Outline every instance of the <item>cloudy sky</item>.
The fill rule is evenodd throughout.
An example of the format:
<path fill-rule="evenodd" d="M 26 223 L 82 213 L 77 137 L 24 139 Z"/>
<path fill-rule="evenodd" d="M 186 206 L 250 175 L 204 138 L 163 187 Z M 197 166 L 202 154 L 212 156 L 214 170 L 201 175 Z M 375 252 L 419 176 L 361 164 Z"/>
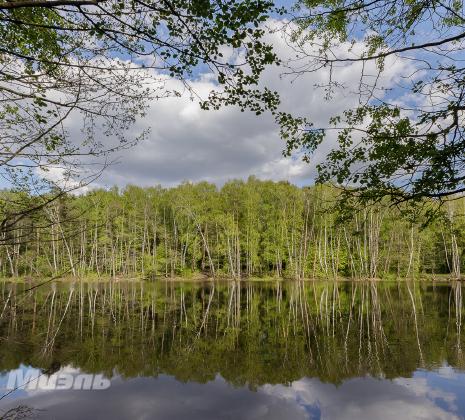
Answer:
<path fill-rule="evenodd" d="M 119 162 L 109 167 L 97 182 L 98 186 L 109 187 L 113 185 L 123 186 L 128 184 L 173 186 L 183 181 L 209 181 L 220 185 L 229 179 L 238 178 L 246 179 L 251 174 L 263 179 L 286 180 L 301 185 L 311 184 L 315 174 L 315 164 L 323 159 L 326 151 L 335 143 L 330 136 L 315 156 L 311 165 L 303 163 L 298 155 L 288 158 L 282 156 L 284 142 L 280 138 L 278 129 L 270 115 L 256 116 L 250 113 L 242 113 L 234 107 L 224 108 L 218 111 L 203 111 L 187 94 L 179 98 L 162 99 L 151 103 L 145 118 L 138 121 L 133 129 L 135 133 L 147 128 L 151 129 L 148 137 L 132 149 L 117 154 L 112 157 Z M 326 100 L 324 89 L 315 87 L 328 81 L 328 71 L 324 70 L 296 77 L 283 75 L 283 68 L 276 67 L 266 70 L 262 79 L 263 84 L 280 93 L 282 101 L 282 109 L 295 115 L 309 117 L 316 125 L 327 126 L 329 117 L 340 113 L 345 109 L 358 105 L 359 97 L 354 92 L 359 84 L 360 64 L 352 64 L 336 71 L 334 75 L 344 85 L 344 89 L 338 90 L 330 101 Z M 380 83 L 387 87 L 397 84 L 399 74 L 404 73 L 406 65 L 392 58 Z M 277 32 L 267 35 L 267 40 L 274 45 L 275 50 L 283 60 L 294 57 L 292 51 L 281 33 Z M 192 88 L 205 97 L 210 90 L 215 89 L 215 84 L 205 75 L 200 74 L 192 83 Z M 283 22 L 269 21 L 266 26 L 275 29 Z M 69 126 L 72 136 L 80 136 L 79 130 Z M 178 82 L 170 79 L 168 87 L 177 87 Z"/>
<path fill-rule="evenodd" d="M 37 418 L 57 418 L 78 419 L 88 418 L 111 419 L 185 419 L 188 412 L 191 420 L 224 419 L 326 419 L 369 420 L 381 418 L 389 420 L 416 419 L 459 420 L 464 409 L 465 397 L 462 391 L 464 376 L 447 365 L 434 372 L 418 371 L 411 378 L 383 379 L 369 377 L 351 378 L 337 385 L 321 381 L 316 378 L 303 378 L 286 385 L 262 385 L 255 392 L 245 387 L 238 387 L 230 384 L 219 375 L 215 379 L 202 384 L 191 381 L 181 382 L 170 376 L 160 375 L 156 378 L 142 377 L 123 380 L 119 377 L 113 378 L 110 388 L 102 391 L 58 390 L 19 390 L 9 395 L 2 407 L 5 411 L 20 404 L 35 408 Z M 57 373 L 77 373 L 76 368 L 64 367 Z M 0 390 L 5 380 L 0 375 Z"/>

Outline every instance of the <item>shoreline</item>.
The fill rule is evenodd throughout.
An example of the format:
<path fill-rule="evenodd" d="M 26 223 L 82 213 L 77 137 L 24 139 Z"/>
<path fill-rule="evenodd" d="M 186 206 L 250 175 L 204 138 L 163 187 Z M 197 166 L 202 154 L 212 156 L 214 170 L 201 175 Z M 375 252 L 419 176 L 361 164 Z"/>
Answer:
<path fill-rule="evenodd" d="M 455 282 L 465 282 L 465 278 L 453 278 L 446 274 L 433 275 L 427 274 L 408 278 L 404 277 L 368 278 L 355 278 L 339 276 L 337 277 L 327 277 L 321 276 L 300 278 L 286 277 L 273 277 L 269 276 L 263 277 L 254 276 L 237 278 L 224 276 L 213 277 L 205 275 L 200 275 L 189 277 L 173 276 L 175 277 L 166 277 L 162 276 L 152 279 L 148 279 L 141 276 L 118 276 L 114 277 L 110 276 L 79 276 L 47 277 L 32 277 L 28 276 L 20 277 L 0 277 L 0 282 L 21 284 L 26 283 L 35 283 L 40 281 L 62 283 L 77 282 L 94 283 L 102 283 L 111 282 L 116 283 L 120 282 L 171 283 L 179 283 L 183 282 L 190 283 L 217 282 L 288 282 L 392 282 L 403 282 L 407 281 L 424 282 L 446 282 L 450 283 Z"/>

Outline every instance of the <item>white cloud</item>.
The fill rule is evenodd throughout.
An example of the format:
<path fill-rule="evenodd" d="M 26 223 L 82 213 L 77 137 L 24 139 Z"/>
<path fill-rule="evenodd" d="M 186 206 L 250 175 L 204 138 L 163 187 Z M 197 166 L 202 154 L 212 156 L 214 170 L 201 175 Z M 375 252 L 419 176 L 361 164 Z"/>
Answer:
<path fill-rule="evenodd" d="M 79 173 L 79 177 L 72 175 L 77 173 L 76 172 L 70 173 L 63 167 L 50 165 L 45 168 L 40 168 L 42 167 L 35 168 L 35 174 L 42 179 L 66 191 L 77 194 L 84 194 L 92 188 L 92 181 L 98 176 L 94 172 L 81 170 Z M 39 192 L 37 189 L 37 191 L 32 188 L 32 192 Z"/>
<path fill-rule="evenodd" d="M 149 418 L 185 418 L 187 413 L 191 419 L 211 419 L 228 418 L 253 419 L 304 419 L 321 418 L 327 420 L 418 419 L 457 420 L 461 414 L 456 404 L 460 399 L 463 408 L 463 399 L 460 386 L 453 388 L 436 384 L 437 374 L 429 371 L 426 375 L 390 380 L 369 377 L 349 379 L 338 385 L 323 382 L 315 378 L 305 378 L 292 382 L 290 386 L 269 384 L 258 387 L 256 392 L 243 387 L 234 387 L 219 375 L 206 383 L 200 384 L 193 381 L 181 382 L 170 376 L 161 375 L 156 378 L 146 378 L 142 377 L 127 379 L 115 376 L 109 389 L 104 391 L 59 391 L 43 393 L 31 392 L 12 395 L 5 401 L 4 410 L 22 404 L 38 409 L 38 418 L 127 418 L 143 420 Z M 69 367 L 64 367 L 59 372 L 81 373 Z"/>
<path fill-rule="evenodd" d="M 134 128 L 134 133 L 150 127 L 151 132 L 147 138 L 135 147 L 118 154 L 119 163 L 108 168 L 97 184 L 107 186 L 132 184 L 145 185 L 175 185 L 185 180 L 194 181 L 205 180 L 220 184 L 232 178 L 246 178 L 250 175 L 276 180 L 284 179 L 299 184 L 310 183 L 315 174 L 315 164 L 323 159 L 328 150 L 335 144 L 334 136 L 329 136 L 314 158 L 313 165 L 308 165 L 297 159 L 283 158 L 282 153 L 284 142 L 280 139 L 278 128 L 270 115 L 257 116 L 247 112 L 243 113 L 234 107 L 225 108 L 218 111 L 203 111 L 187 94 L 179 98 L 167 98 L 152 102 L 145 118 L 138 121 Z M 326 101 L 324 89 L 318 89 L 314 86 L 326 84 L 330 76 L 327 70 L 304 74 L 297 78 L 282 77 L 282 68 L 269 68 L 263 75 L 263 84 L 281 93 L 282 109 L 295 115 L 307 116 L 317 125 L 326 126 L 330 117 L 358 104 L 359 98 L 354 92 L 359 82 L 361 64 L 354 63 L 349 66 L 335 69 L 333 76 L 344 83 L 345 89 L 338 90 L 330 101 Z M 390 86 L 397 82 L 399 74 L 404 73 L 407 65 L 393 58 L 379 83 L 385 86 Z M 268 41 L 272 43 L 278 55 L 284 59 L 290 58 L 293 53 L 282 34 L 277 32 L 267 35 Z M 204 97 L 216 87 L 211 77 L 203 75 L 191 83 L 194 90 Z M 182 84 L 171 79 L 167 88 L 182 90 Z M 276 29 L 281 23 L 271 20 L 266 26 Z M 75 127 L 69 127 L 73 136 L 79 135 Z M 343 50 L 348 45 L 340 45 Z"/>
<path fill-rule="evenodd" d="M 347 380 L 340 387 L 313 379 L 302 379 L 294 382 L 288 387 L 280 385 L 264 385 L 260 391 L 270 395 L 279 396 L 288 402 L 293 401 L 296 405 L 304 407 L 309 406 L 318 407 L 322 419 L 335 420 L 343 418 L 347 420 L 382 419 L 386 420 L 411 419 L 435 419 L 454 420 L 460 418 L 456 412 L 455 400 L 457 395 L 432 387 L 426 378 L 399 378 L 392 381 L 367 377 Z M 437 400 L 441 400 L 447 409 L 436 403 Z"/>

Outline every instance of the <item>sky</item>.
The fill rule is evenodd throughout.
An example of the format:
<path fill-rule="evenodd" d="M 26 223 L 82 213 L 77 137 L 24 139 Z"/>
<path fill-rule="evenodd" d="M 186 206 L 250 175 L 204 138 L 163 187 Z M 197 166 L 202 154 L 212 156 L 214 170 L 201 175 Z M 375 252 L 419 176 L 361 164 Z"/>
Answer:
<path fill-rule="evenodd" d="M 172 419 L 185 418 L 187 411 L 190 419 L 234 418 L 249 419 L 327 419 L 368 420 L 381 418 L 390 420 L 405 419 L 423 419 L 458 420 L 464 408 L 465 395 L 459 391 L 465 376 L 448 366 L 444 366 L 433 372 L 417 371 L 409 378 L 384 379 L 367 376 L 345 380 L 339 384 L 323 382 L 316 378 L 303 378 L 285 385 L 277 384 L 265 384 L 252 391 L 246 387 L 233 386 L 219 375 L 201 384 L 190 381 L 179 381 L 168 375 L 159 375 L 155 378 L 141 377 L 123 380 L 116 375 L 112 380 L 111 387 L 105 391 L 56 390 L 20 390 L 8 397 L 5 409 L 16 406 L 20 402 L 37 410 L 37 418 L 56 418 L 79 419 L 92 417 L 97 418 L 127 418 L 143 420 L 149 418 Z M 65 365 L 56 374 L 77 374 L 79 370 Z M 6 381 L 0 375 L 0 389 Z"/>
<path fill-rule="evenodd" d="M 304 163 L 297 154 L 289 158 L 282 155 L 285 144 L 279 135 L 279 129 L 270 114 L 260 116 L 231 107 L 222 108 L 218 111 L 204 111 L 186 94 L 179 98 L 166 98 L 152 101 L 144 118 L 139 119 L 131 130 L 134 135 L 145 129 L 150 129 L 149 135 L 135 147 L 115 154 L 112 159 L 117 162 L 110 166 L 94 184 L 98 187 L 124 186 L 130 184 L 145 186 L 161 185 L 168 187 L 187 181 L 195 182 L 206 181 L 221 185 L 232 179 L 247 179 L 251 174 L 261 179 L 285 180 L 301 186 L 312 184 L 315 177 L 315 166 L 335 144 L 335 139 L 330 134 L 310 164 Z M 306 116 L 317 126 L 327 126 L 329 118 L 359 104 L 359 97 L 354 93 L 359 82 L 360 64 L 355 63 L 336 71 L 335 76 L 345 85 L 330 100 L 326 100 L 324 89 L 315 87 L 328 82 L 329 73 L 325 69 L 297 77 L 283 74 L 284 68 L 278 67 L 268 68 L 262 76 L 262 84 L 279 92 L 282 100 L 282 109 L 295 115 Z M 405 72 L 406 65 L 393 57 L 387 66 L 380 83 L 387 87 L 398 83 L 398 75 Z M 266 35 L 266 41 L 272 44 L 279 57 L 285 60 L 295 56 L 281 32 Z M 204 97 L 216 86 L 209 75 L 199 74 L 191 83 L 192 87 Z M 68 122 L 68 129 L 75 142 L 83 135 L 79 132 L 80 122 L 78 117 Z M 268 20 L 266 28 L 277 29 L 283 22 L 278 20 Z M 168 87 L 180 87 L 176 80 L 168 80 Z M 59 173 L 47 175 L 59 177 Z"/>

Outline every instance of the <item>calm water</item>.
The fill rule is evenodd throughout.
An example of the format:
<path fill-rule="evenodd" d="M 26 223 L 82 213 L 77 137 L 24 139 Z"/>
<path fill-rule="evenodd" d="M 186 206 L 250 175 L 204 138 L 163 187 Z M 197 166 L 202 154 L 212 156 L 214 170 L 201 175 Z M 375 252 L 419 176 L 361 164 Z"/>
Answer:
<path fill-rule="evenodd" d="M 465 335 L 462 330 L 463 306 L 461 284 L 316 282 L 216 283 L 78 283 L 71 284 L 50 284 L 25 292 L 30 285 L 0 283 L 0 418 L 79 419 L 390 419 L 465 419 Z M 27 389 L 7 390 L 9 373 L 18 369 L 25 373 L 29 367 L 40 369 L 40 376 L 46 380 L 58 374 L 102 374 L 111 381 L 108 390 Z"/>

